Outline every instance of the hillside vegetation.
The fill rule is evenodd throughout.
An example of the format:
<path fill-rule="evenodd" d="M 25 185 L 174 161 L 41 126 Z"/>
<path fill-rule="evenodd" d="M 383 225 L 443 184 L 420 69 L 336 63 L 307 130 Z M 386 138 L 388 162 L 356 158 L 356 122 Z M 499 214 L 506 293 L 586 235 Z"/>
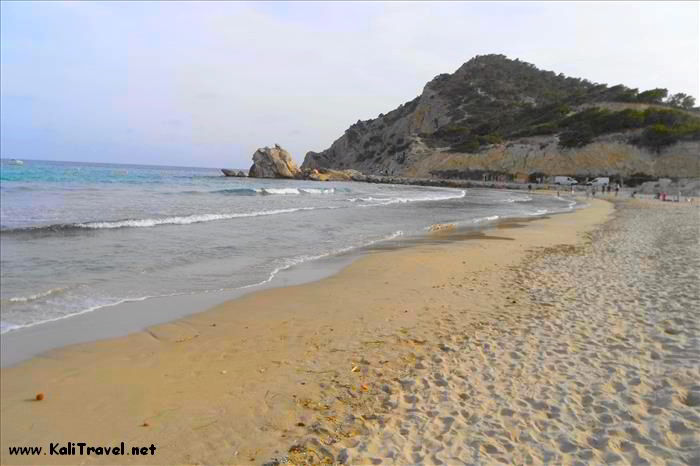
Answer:
<path fill-rule="evenodd" d="M 394 174 L 406 174 L 437 152 L 479 154 L 522 139 L 547 136 L 556 140 L 559 153 L 563 156 L 570 150 L 583 148 L 612 135 L 621 135 L 615 142 L 637 147 L 644 158 L 647 153 L 661 156 L 677 144 L 700 141 L 700 112 L 692 108 L 695 99 L 683 94 L 668 95 L 667 89 L 654 89 L 641 92 L 622 85 L 610 86 L 537 69 L 534 65 L 500 55 L 488 55 L 474 57 L 452 74 L 440 74 L 426 85 L 421 95 L 392 111 L 375 119 L 360 121 L 353 125 L 328 149 L 320 153 L 309 152 L 303 166 L 307 168 L 353 168 L 369 173 L 387 172 Z M 590 172 L 602 173 L 609 169 L 602 166 Z M 527 165 L 512 164 L 528 173 Z M 479 170 L 488 172 L 490 167 L 481 166 Z"/>

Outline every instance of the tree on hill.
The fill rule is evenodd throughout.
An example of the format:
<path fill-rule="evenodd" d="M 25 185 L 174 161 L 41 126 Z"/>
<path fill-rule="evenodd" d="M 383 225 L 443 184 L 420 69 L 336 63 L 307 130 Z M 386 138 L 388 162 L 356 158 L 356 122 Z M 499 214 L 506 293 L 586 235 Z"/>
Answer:
<path fill-rule="evenodd" d="M 649 90 L 645 91 L 638 94 L 637 99 L 639 102 L 650 103 L 654 103 L 661 104 L 668 95 L 668 90 L 663 88 L 656 88 Z"/>
<path fill-rule="evenodd" d="M 666 101 L 667 104 L 676 107 L 680 107 L 686 109 L 692 109 L 695 105 L 695 98 L 684 93 L 677 93 L 670 96 Z"/>

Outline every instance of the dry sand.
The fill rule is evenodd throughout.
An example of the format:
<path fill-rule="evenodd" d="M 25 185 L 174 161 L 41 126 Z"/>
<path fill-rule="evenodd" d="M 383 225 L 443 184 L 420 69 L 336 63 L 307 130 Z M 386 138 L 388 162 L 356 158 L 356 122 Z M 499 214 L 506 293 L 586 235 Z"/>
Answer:
<path fill-rule="evenodd" d="M 698 209 L 691 206 L 634 201 L 623 204 L 609 224 L 597 227 L 612 214 L 612 205 L 595 199 L 589 209 L 492 230 L 476 240 L 452 241 L 370 254 L 334 276 L 315 283 L 257 293 L 194 316 L 122 338 L 69 347 L 2 371 L 0 440 L 2 463 L 206 463 L 345 462 L 363 464 L 542 462 L 699 462 L 700 361 L 698 335 Z M 156 455 L 143 457 L 10 457 L 9 445 L 43 446 L 68 440 L 103 446 L 125 441 L 127 446 L 156 444 Z M 31 401 L 38 392 L 45 393 L 44 401 Z"/>

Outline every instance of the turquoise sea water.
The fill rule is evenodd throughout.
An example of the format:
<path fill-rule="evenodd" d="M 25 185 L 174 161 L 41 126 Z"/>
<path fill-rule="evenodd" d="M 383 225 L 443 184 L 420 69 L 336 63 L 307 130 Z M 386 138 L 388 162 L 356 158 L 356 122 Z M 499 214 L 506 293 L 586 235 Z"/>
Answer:
<path fill-rule="evenodd" d="M 217 169 L 39 161 L 25 160 L 22 166 L 3 159 L 0 168 L 0 320 L 3 332 L 92 311 L 118 312 L 115 303 L 152 297 L 252 287 L 271 281 L 280 270 L 391 238 L 423 234 L 434 223 L 481 225 L 502 217 L 537 215 L 571 209 L 572 202 L 517 192 L 489 190 L 469 190 L 353 183 L 317 183 L 305 181 L 226 178 Z"/>

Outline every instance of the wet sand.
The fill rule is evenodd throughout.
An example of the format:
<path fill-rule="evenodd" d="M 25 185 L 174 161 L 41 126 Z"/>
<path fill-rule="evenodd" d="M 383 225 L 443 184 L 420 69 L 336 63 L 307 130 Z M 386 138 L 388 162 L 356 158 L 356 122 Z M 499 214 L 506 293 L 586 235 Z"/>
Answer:
<path fill-rule="evenodd" d="M 637 201 L 623 204 L 609 223 L 599 226 L 614 212 L 610 203 L 595 200 L 588 209 L 486 232 L 485 237 L 370 253 L 333 276 L 314 283 L 256 293 L 190 317 L 121 338 L 67 347 L 1 371 L 1 463 L 209 463 L 252 464 L 282 462 L 416 463 L 533 462 L 607 462 L 616 459 L 655 463 L 660 458 L 681 463 L 697 458 L 699 388 L 698 328 L 690 313 L 697 298 L 697 241 L 697 207 Z M 98 445 L 157 446 L 155 456 L 10 457 L 9 445 L 44 446 L 69 441 Z M 45 394 L 44 401 L 32 401 L 39 391 Z"/>

